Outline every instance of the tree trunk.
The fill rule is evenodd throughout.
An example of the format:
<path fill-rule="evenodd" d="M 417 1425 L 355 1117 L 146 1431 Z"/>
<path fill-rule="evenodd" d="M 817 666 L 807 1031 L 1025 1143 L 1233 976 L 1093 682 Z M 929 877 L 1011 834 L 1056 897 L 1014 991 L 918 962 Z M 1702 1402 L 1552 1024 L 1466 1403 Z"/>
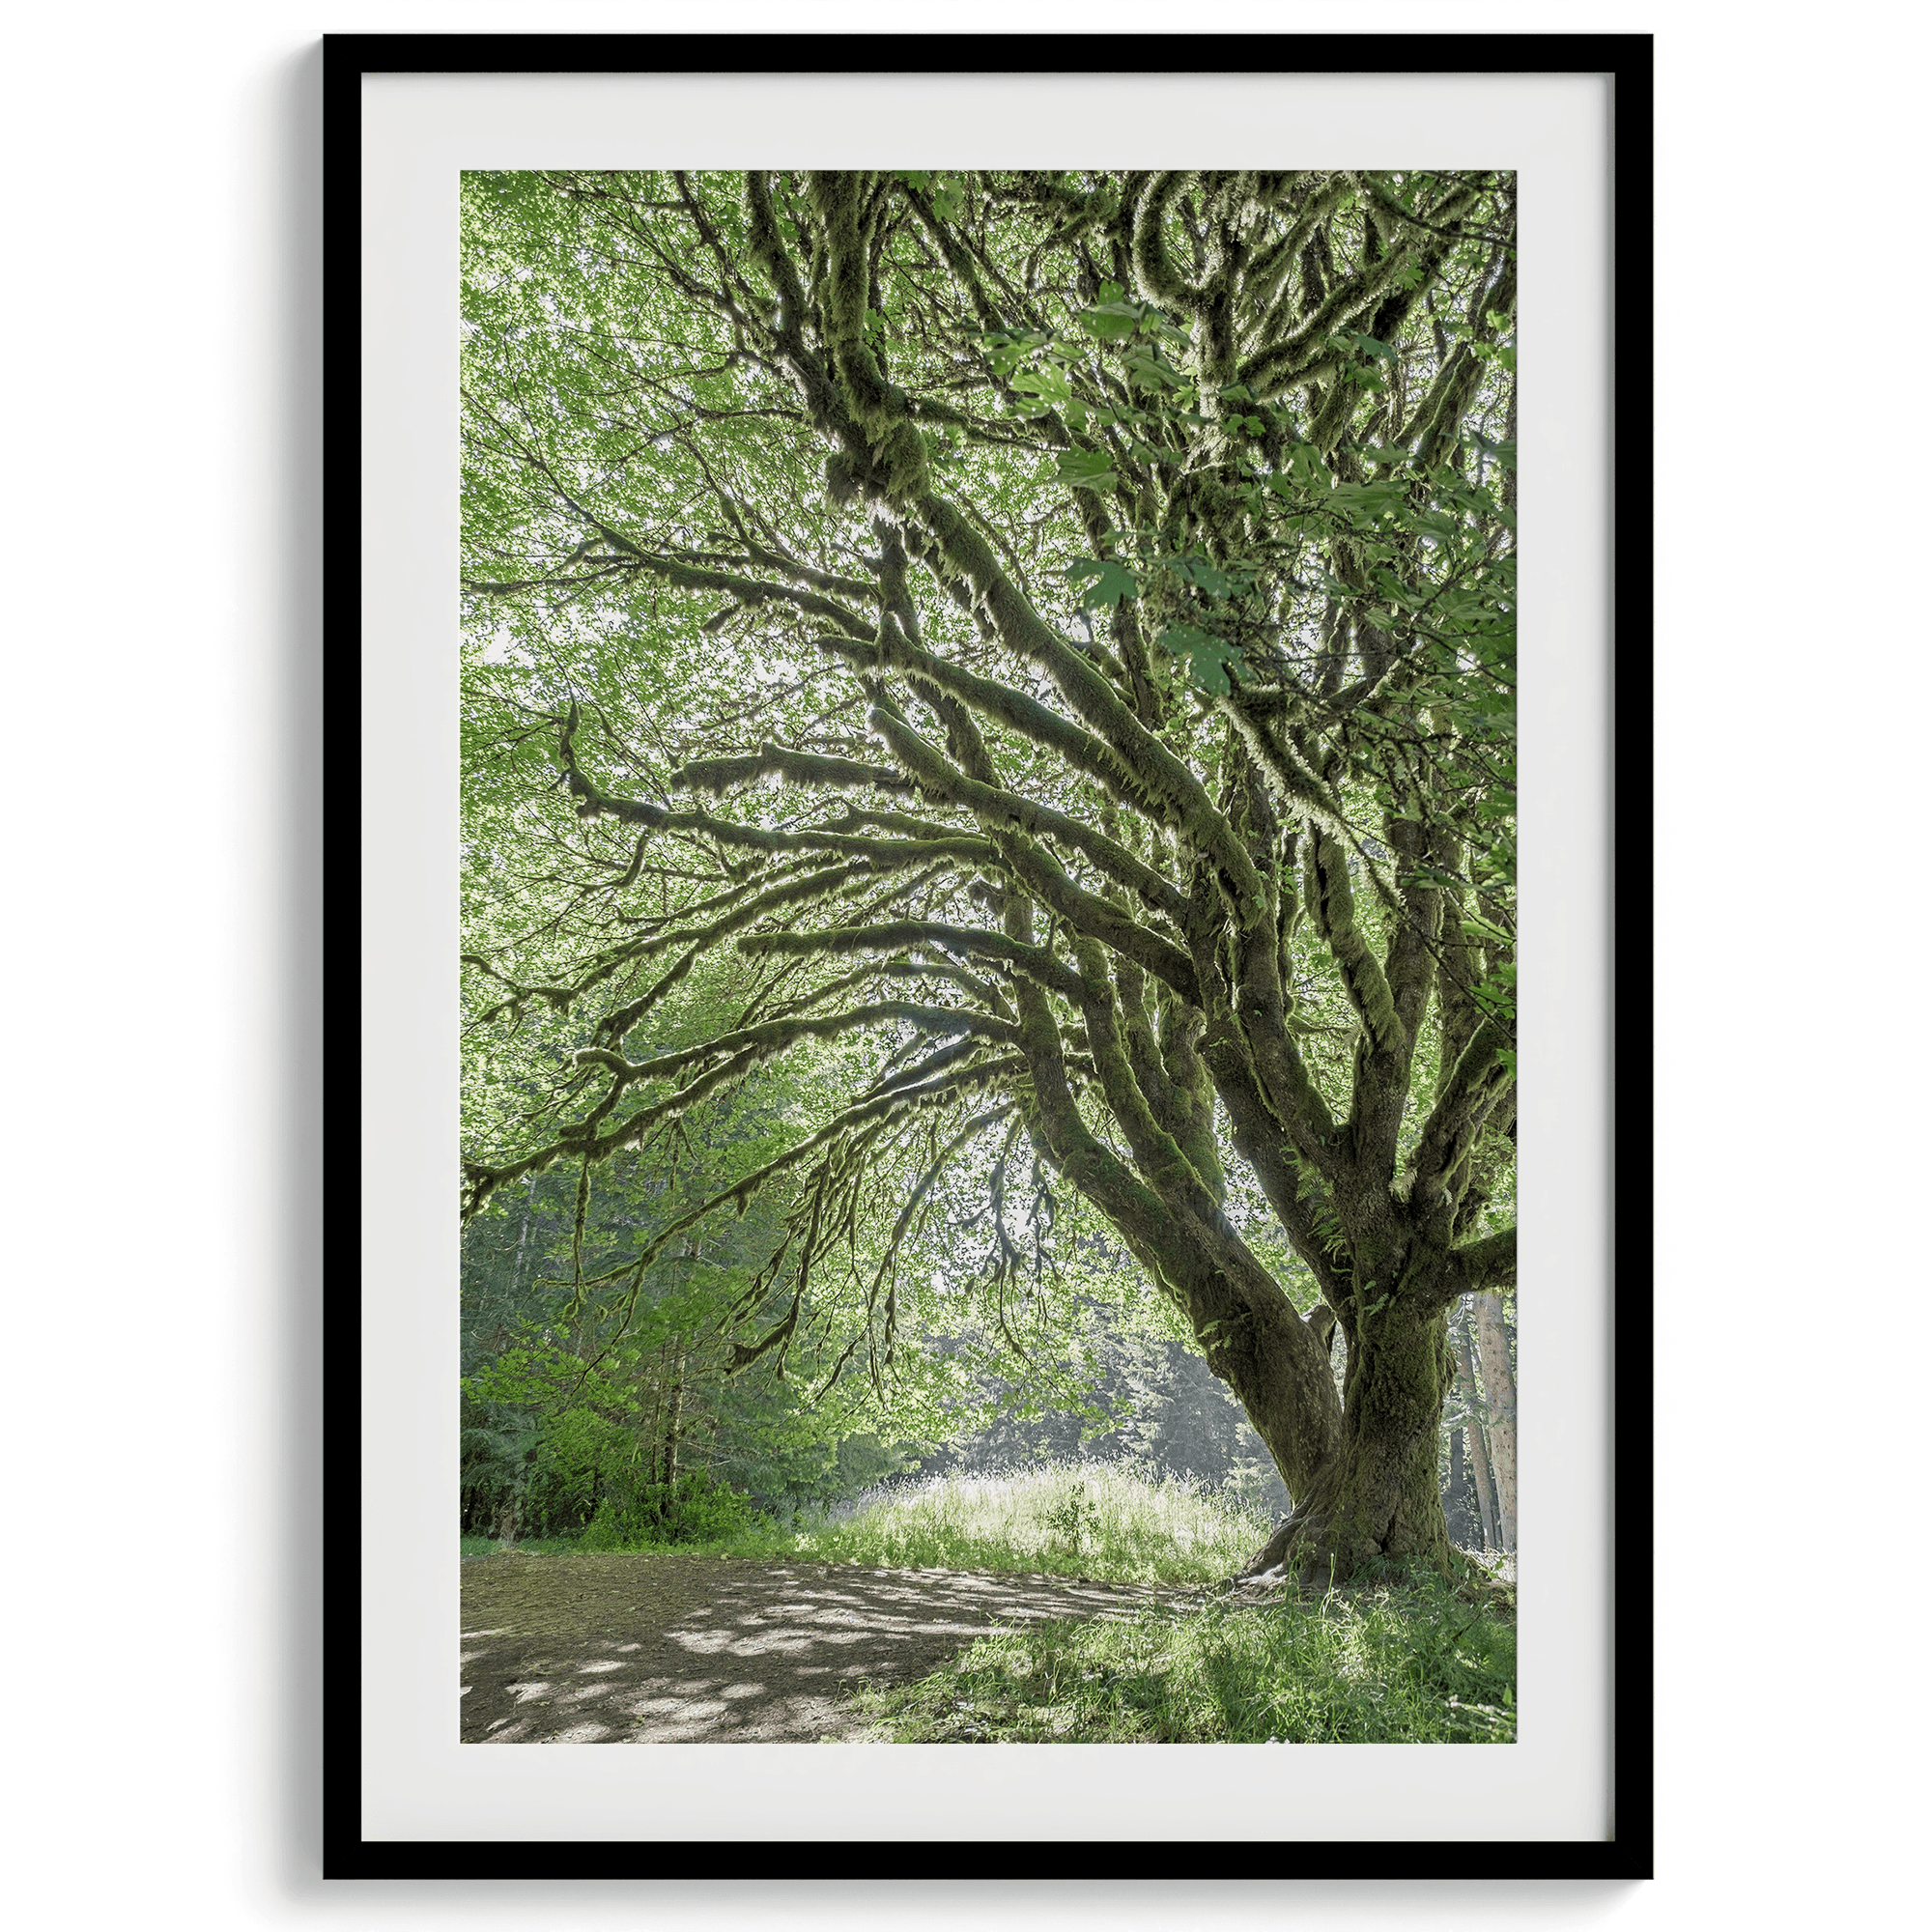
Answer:
<path fill-rule="evenodd" d="M 654 1485 L 662 1479 L 663 1411 L 666 1392 L 668 1382 L 668 1341 L 661 1347 L 659 1370 L 652 1387 L 650 1423 L 648 1433 L 648 1480 Z"/>
<path fill-rule="evenodd" d="M 1366 1563 L 1379 1559 L 1443 1571 L 1450 1557 L 1436 1463 L 1442 1407 L 1453 1372 L 1444 1312 L 1418 1321 L 1393 1306 L 1369 1319 L 1350 1339 L 1339 1449 L 1301 1488 L 1251 1406 L 1250 1413 L 1290 1487 L 1293 1508 L 1246 1570 L 1251 1576 L 1286 1563 L 1302 1585 L 1320 1587 L 1348 1577 Z"/>
<path fill-rule="evenodd" d="M 664 1481 L 668 1486 L 675 1483 L 677 1476 L 677 1459 L 684 1377 L 684 1353 L 679 1350 L 675 1374 L 669 1392 L 663 1451 Z"/>
<path fill-rule="evenodd" d="M 1496 1486 L 1499 1546 L 1507 1551 L 1517 1548 L 1516 1444 L 1516 1389 L 1500 1295 L 1490 1292 L 1473 1295 L 1475 1324 L 1488 1414 L 1491 1457 Z"/>
<path fill-rule="evenodd" d="M 1473 1367 L 1465 1323 L 1458 1320 L 1453 1338 L 1460 1388 L 1469 1412 L 1469 1434 L 1471 1463 L 1485 1551 L 1497 1548 L 1497 1536 L 1482 1417 L 1482 1401 Z"/>
<path fill-rule="evenodd" d="M 529 1177 L 526 1188 L 526 1204 L 511 1276 L 511 1293 L 514 1297 L 521 1284 L 523 1263 L 529 1228 L 537 1176 L 533 1174 Z"/>
<path fill-rule="evenodd" d="M 497 1527 L 499 1549 L 506 1551 L 514 1548 L 517 1529 L 518 1502 L 514 1490 L 505 1498 L 499 1513 Z"/>

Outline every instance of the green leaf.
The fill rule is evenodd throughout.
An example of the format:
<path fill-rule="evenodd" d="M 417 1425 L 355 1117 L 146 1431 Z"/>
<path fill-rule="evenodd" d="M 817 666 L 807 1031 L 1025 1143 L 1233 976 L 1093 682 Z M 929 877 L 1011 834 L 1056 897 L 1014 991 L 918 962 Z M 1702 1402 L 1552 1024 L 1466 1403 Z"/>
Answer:
<path fill-rule="evenodd" d="M 1084 609 L 1114 605 L 1124 599 L 1130 601 L 1138 597 L 1138 583 L 1131 570 L 1117 560 L 1079 558 L 1065 566 L 1065 576 L 1078 594 L 1078 601 Z"/>
<path fill-rule="evenodd" d="M 1150 351 L 1143 349 L 1130 354 L 1125 359 L 1131 384 L 1141 387 L 1176 387 L 1183 381 L 1179 373 Z"/>
<path fill-rule="evenodd" d="M 1171 567 L 1183 582 L 1191 582 L 1215 599 L 1225 599 L 1231 591 L 1240 586 L 1241 580 L 1233 574 L 1222 571 L 1201 556 L 1179 556 L 1171 559 Z"/>
<path fill-rule="evenodd" d="M 1370 334 L 1350 328 L 1342 328 L 1337 331 L 1338 337 L 1345 339 L 1361 353 L 1385 360 L 1392 364 L 1400 362 L 1400 355 L 1392 346 Z"/>
<path fill-rule="evenodd" d="M 1190 625 L 1179 624 L 1167 627 L 1160 636 L 1160 645 L 1171 654 L 1187 661 L 1191 680 L 1198 688 L 1215 695 L 1225 695 L 1232 689 L 1227 668 L 1230 662 L 1237 662 L 1241 655 L 1238 649 L 1222 639 Z"/>
<path fill-rule="evenodd" d="M 1011 386 L 1022 393 L 1034 394 L 1050 403 L 1065 402 L 1071 395 L 1071 385 L 1065 371 L 1050 362 L 1037 369 L 1013 376 Z"/>
<path fill-rule="evenodd" d="M 1120 341 L 1134 335 L 1145 324 L 1149 315 L 1147 305 L 1132 303 L 1116 298 L 1103 300 L 1079 314 L 1077 319 L 1087 331 L 1102 341 Z"/>
<path fill-rule="evenodd" d="M 1055 479 L 1067 486 L 1097 491 L 1113 487 L 1119 480 L 1111 457 L 1103 452 L 1069 451 L 1060 453 L 1057 458 Z"/>
<path fill-rule="evenodd" d="M 1295 481 L 1305 487 L 1326 487 L 1327 471 L 1319 449 L 1312 444 L 1296 443 L 1288 450 L 1290 469 Z"/>

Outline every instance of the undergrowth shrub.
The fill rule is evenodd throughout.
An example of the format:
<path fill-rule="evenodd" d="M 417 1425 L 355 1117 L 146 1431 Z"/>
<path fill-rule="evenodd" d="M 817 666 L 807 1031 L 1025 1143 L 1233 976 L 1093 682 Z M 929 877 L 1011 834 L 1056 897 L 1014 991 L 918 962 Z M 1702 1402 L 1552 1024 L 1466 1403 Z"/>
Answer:
<path fill-rule="evenodd" d="M 727 1540 L 754 1527 L 754 1511 L 747 1498 L 699 1472 L 689 1472 L 669 1484 L 644 1484 L 625 1497 L 604 1496 L 579 1544 L 583 1550 L 604 1551 L 659 1548 L 678 1544 L 709 1544 Z"/>

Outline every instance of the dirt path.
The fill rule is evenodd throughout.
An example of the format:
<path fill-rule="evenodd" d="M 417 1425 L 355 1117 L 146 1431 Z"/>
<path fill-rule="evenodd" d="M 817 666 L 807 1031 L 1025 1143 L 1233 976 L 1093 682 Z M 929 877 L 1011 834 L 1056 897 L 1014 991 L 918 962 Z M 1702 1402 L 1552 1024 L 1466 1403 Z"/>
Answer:
<path fill-rule="evenodd" d="M 1200 1590 L 1106 1584 L 1082 1579 L 689 1557 L 669 1553 L 491 1557 L 462 1565 L 462 1738 L 478 1743 L 572 1743 L 846 1741 L 864 1738 L 867 1727 L 847 1702 L 861 1682 L 906 1682 L 924 1676 L 996 1623 L 1131 1616 L 1145 1603 L 1198 1598 Z"/>

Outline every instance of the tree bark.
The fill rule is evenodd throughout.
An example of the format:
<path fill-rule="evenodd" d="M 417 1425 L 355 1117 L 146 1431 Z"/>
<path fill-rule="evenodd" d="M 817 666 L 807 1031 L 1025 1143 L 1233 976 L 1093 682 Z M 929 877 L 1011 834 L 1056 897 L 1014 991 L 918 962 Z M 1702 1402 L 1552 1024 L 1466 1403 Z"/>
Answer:
<path fill-rule="evenodd" d="M 513 1297 L 521 1287 L 522 1269 L 528 1234 L 537 1176 L 532 1174 L 528 1179 L 520 1233 L 511 1273 L 511 1291 Z"/>
<path fill-rule="evenodd" d="M 667 1486 L 675 1484 L 678 1472 L 678 1445 L 680 1434 L 680 1416 L 684 1387 L 684 1353 L 679 1350 L 674 1377 L 669 1392 L 663 1448 L 663 1480 Z"/>
<path fill-rule="evenodd" d="M 1473 1482 L 1476 1492 L 1485 1551 L 1498 1548 L 1495 1513 L 1491 1492 L 1489 1466 L 1482 1417 L 1482 1401 L 1472 1360 L 1466 1323 L 1459 1320 L 1453 1336 L 1460 1385 L 1469 1412 L 1469 1438 Z"/>
<path fill-rule="evenodd" d="M 1445 1312 L 1419 1319 L 1391 1307 L 1351 1329 L 1340 1445 L 1300 1492 L 1290 1483 L 1293 1508 L 1247 1568 L 1250 1576 L 1286 1564 L 1304 1586 L 1320 1587 L 1379 1558 L 1440 1571 L 1448 1566 L 1448 1544 L 1437 1473 L 1437 1449 L 1443 1402 L 1453 1372 Z M 1284 1459 L 1257 1419 L 1257 1428 L 1282 1466 Z"/>
<path fill-rule="evenodd" d="M 1476 1334 L 1488 1414 L 1492 1464 L 1496 1484 L 1499 1545 L 1505 1551 L 1517 1548 L 1516 1444 L 1516 1388 L 1500 1294 L 1481 1292 L 1473 1296 Z"/>

